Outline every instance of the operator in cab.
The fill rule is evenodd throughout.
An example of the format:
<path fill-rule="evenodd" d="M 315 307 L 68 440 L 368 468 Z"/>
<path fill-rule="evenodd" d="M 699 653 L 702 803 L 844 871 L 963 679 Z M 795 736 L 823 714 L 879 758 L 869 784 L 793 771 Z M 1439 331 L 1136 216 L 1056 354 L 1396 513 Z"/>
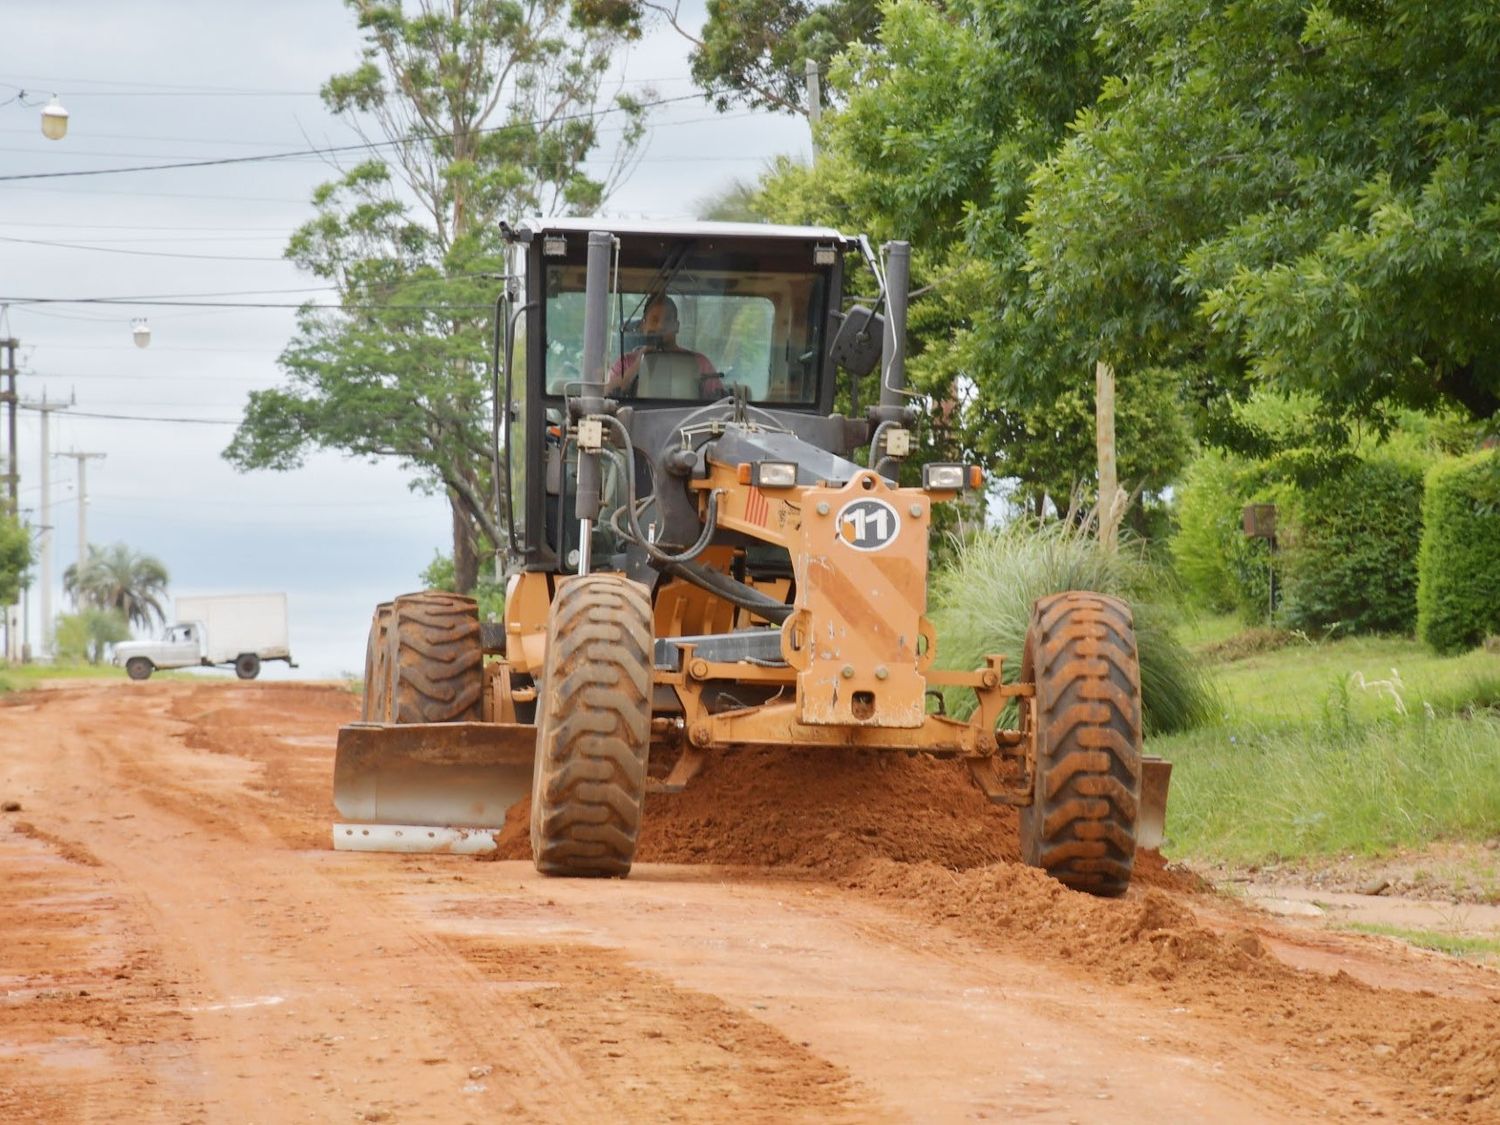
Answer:
<path fill-rule="evenodd" d="M 677 336 L 680 326 L 677 307 L 671 298 L 659 293 L 648 299 L 640 324 L 640 332 L 648 339 L 646 343 L 620 357 L 611 368 L 605 386 L 605 393 L 614 397 L 685 398 L 716 399 L 723 394 L 724 388 L 714 363 L 706 355 L 678 345 Z"/>

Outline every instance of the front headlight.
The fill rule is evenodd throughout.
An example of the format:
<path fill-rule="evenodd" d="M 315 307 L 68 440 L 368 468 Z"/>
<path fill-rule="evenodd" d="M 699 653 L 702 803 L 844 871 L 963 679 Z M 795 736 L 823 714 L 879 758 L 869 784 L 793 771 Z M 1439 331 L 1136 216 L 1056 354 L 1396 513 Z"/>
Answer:
<path fill-rule="evenodd" d="M 966 475 L 965 466 L 958 464 L 929 463 L 923 466 L 922 486 L 925 491 L 962 491 L 965 486 Z"/>
<path fill-rule="evenodd" d="M 794 462 L 758 462 L 752 466 L 751 483 L 760 488 L 791 488 L 797 484 L 797 467 Z"/>

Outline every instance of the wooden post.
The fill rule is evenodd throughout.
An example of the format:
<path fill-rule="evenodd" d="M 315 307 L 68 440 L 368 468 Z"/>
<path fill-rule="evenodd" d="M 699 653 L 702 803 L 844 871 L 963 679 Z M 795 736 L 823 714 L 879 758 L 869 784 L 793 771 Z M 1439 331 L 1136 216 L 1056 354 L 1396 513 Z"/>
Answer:
<path fill-rule="evenodd" d="M 1096 443 L 1098 467 L 1098 535 L 1100 543 L 1107 549 L 1113 550 L 1117 542 L 1117 529 L 1122 515 L 1117 474 L 1115 434 L 1115 375 L 1112 366 L 1100 359 L 1096 364 Z"/>

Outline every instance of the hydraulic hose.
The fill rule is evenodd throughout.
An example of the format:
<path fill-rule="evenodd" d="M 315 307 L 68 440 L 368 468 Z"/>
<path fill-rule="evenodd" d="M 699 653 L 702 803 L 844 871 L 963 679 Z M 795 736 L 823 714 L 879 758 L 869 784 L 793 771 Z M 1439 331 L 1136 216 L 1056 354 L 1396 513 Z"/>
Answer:
<path fill-rule="evenodd" d="M 664 567 L 673 564 L 688 563 L 697 558 L 709 545 L 716 530 L 719 489 L 710 493 L 704 527 L 696 542 L 685 551 L 677 554 L 663 551 L 650 541 L 640 528 L 637 510 L 637 484 L 633 448 L 629 433 L 617 418 L 605 414 L 602 419 L 617 435 L 625 453 L 627 488 L 627 501 L 625 507 L 631 539 L 643 548 L 651 559 Z M 613 516 L 610 521 L 618 529 Z"/>
<path fill-rule="evenodd" d="M 696 542 L 684 552 L 674 554 L 663 551 L 647 539 L 640 529 L 634 455 L 628 431 L 617 418 L 606 416 L 604 420 L 620 440 L 625 453 L 627 488 L 627 501 L 623 507 L 629 526 L 629 538 L 641 546 L 664 573 L 679 577 L 735 605 L 777 624 L 784 622 L 792 613 L 793 607 L 777 601 L 728 576 L 692 562 L 708 547 L 716 530 L 719 490 L 711 491 L 703 530 Z M 620 512 L 616 511 L 609 520 L 617 532 L 625 532 L 619 525 Z"/>

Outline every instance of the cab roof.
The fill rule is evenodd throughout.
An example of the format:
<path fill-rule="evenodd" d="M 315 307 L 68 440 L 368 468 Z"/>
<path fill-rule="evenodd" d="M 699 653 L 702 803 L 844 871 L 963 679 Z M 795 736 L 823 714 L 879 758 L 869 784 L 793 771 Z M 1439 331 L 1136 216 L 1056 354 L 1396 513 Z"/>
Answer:
<path fill-rule="evenodd" d="M 844 234 L 830 227 L 797 226 L 734 222 L 684 221 L 590 217 L 571 217 L 549 218 L 538 217 L 524 220 L 512 229 L 519 240 L 526 241 L 543 232 L 583 233 L 597 231 L 625 235 L 655 235 L 683 237 L 778 239 L 830 242 L 847 249 L 858 244 L 858 237 Z"/>

